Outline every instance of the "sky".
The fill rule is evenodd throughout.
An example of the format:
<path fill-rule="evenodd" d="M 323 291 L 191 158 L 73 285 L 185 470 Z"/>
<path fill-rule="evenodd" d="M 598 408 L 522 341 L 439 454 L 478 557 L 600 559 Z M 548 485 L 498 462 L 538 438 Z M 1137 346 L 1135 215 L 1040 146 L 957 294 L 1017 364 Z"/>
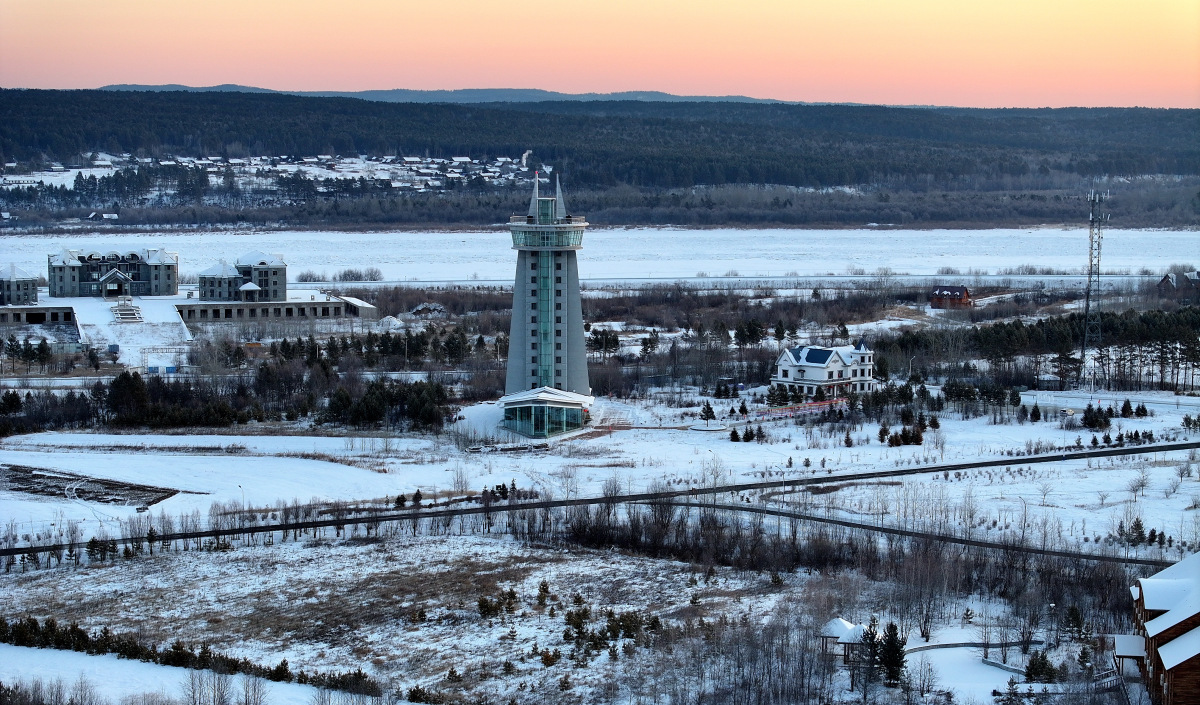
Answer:
<path fill-rule="evenodd" d="M 94 88 L 114 83 L 209 85 L 232 83 L 284 90 L 535 88 L 573 93 L 654 90 L 690 95 L 739 95 L 797 101 L 986 107 L 1128 106 L 1200 108 L 1200 3 L 1195 0 L 1003 0 L 558 0 L 338 0 L 0 0 L 0 86 L 11 88 Z"/>

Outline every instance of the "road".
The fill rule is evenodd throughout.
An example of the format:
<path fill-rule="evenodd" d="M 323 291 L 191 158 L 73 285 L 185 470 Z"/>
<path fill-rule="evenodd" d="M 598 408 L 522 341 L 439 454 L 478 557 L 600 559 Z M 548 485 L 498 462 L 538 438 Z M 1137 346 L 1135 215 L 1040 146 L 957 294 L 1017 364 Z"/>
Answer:
<path fill-rule="evenodd" d="M 980 547 L 1078 559 L 1139 565 L 1166 566 L 1172 562 L 1031 548 L 1003 543 L 978 541 L 955 536 L 911 531 L 799 513 L 744 503 L 730 505 L 689 501 L 677 503 L 676 499 L 727 493 L 734 494 L 769 489 L 789 488 L 930 473 L 1011 465 L 1016 461 L 1022 464 L 1037 464 L 1079 459 L 1150 454 L 1200 448 L 1200 440 L 1130 447 L 1089 450 L 1019 458 L 1005 458 L 959 463 L 725 485 L 658 492 L 635 493 L 622 495 L 479 505 L 381 512 L 309 521 L 192 532 L 178 532 L 159 536 L 157 540 L 168 541 L 214 538 L 286 531 L 331 528 L 354 524 L 369 524 L 547 509 L 598 504 L 650 503 L 668 501 L 681 506 L 700 506 L 734 512 L 770 514 L 810 521 L 842 525 L 853 528 Z M 0 549 L 0 556 L 20 555 L 29 551 L 30 546 Z M 37 547 L 41 551 L 69 548 L 72 544 L 64 543 Z M 73 543 L 77 551 L 85 548 L 86 542 Z"/>

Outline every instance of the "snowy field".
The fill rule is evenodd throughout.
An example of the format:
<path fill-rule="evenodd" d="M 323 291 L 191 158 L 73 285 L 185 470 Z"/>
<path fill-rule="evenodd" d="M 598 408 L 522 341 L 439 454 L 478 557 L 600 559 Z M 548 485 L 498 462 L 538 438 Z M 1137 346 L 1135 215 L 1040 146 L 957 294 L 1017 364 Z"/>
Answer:
<path fill-rule="evenodd" d="M 1062 430 L 1057 422 L 993 425 L 988 417 L 960 420 L 950 410 L 942 414 L 940 431 L 927 433 L 925 445 L 890 448 L 878 442 L 875 427 L 865 427 L 851 435 L 855 447 L 845 447 L 843 436 L 795 425 L 790 419 L 761 422 L 769 443 L 732 443 L 728 431 L 691 431 L 698 408 L 676 409 L 653 399 L 630 403 L 601 399 L 595 404 L 593 429 L 551 443 L 547 450 L 521 453 L 467 453 L 445 436 L 366 437 L 302 435 L 206 435 L 44 433 L 0 440 L 0 464 L 32 468 L 43 477 L 63 476 L 39 495 L 0 486 L 0 522 L 15 521 L 23 531 L 44 531 L 64 520 L 78 521 L 86 536 L 134 514 L 140 501 L 91 502 L 72 489 L 84 478 L 96 478 L 179 492 L 151 507 L 153 512 L 206 514 L 213 503 L 243 503 L 252 507 L 275 507 L 279 502 L 380 499 L 420 489 L 425 496 L 451 492 L 456 483 L 472 492 L 515 481 L 519 487 L 537 489 L 543 497 L 598 496 L 605 482 L 615 477 L 628 492 L 646 491 L 656 481 L 678 490 L 708 482 L 714 466 L 727 484 L 823 475 L 833 481 L 848 473 L 995 458 L 1009 467 L 974 471 L 962 476 L 918 475 L 881 492 L 877 486 L 850 487 L 806 500 L 808 506 L 852 517 L 879 520 L 879 502 L 886 500 L 885 524 L 896 521 L 898 487 L 937 487 L 945 502 L 960 502 L 968 487 L 980 505 L 979 519 L 998 520 L 979 532 L 1013 530 L 1013 517 L 1027 506 L 1027 523 L 1050 517 L 1072 543 L 1108 534 L 1132 506 L 1148 524 L 1190 542 L 1198 530 L 1186 508 L 1200 492 L 1200 467 L 1168 495 L 1164 494 L 1186 453 L 1041 464 L 1024 469 L 1018 453 L 1037 443 L 1052 447 L 1090 442 L 1090 432 Z M 1184 414 L 1200 415 L 1200 399 L 1153 393 L 1132 396 L 1152 408 L 1153 417 L 1115 420 L 1111 433 L 1151 430 L 1158 438 L 1185 437 L 1179 425 Z M 505 439 L 494 403 L 466 408 L 454 430 Z M 1094 397 L 1044 392 L 1026 397 L 1052 416 L 1060 406 L 1078 410 L 1091 401 L 1119 407 L 1124 395 Z M 1127 502 L 1126 485 L 1144 468 L 1151 484 L 1135 501 Z M 745 422 L 728 416 L 735 402 L 716 400 L 717 427 L 740 426 Z M 1040 492 L 1044 482 L 1054 486 L 1044 499 Z M 1110 494 L 1102 502 L 1095 491 L 1106 488 Z M 611 426 L 632 428 L 605 432 Z"/>
<path fill-rule="evenodd" d="M 933 275 L 941 266 L 992 272 L 1028 264 L 1077 272 L 1087 259 L 1087 228 L 1046 227 L 1031 229 L 961 230 L 851 230 L 727 229 L 693 230 L 663 228 L 593 229 L 586 236 L 580 258 L 580 276 L 586 280 L 713 276 L 773 277 L 841 274 L 860 269 L 870 273 L 885 266 L 898 273 Z M 442 232 L 200 231 L 153 234 L 114 234 L 83 231 L 64 235 L 42 236 L 27 234 L 0 236 L 0 259 L 35 272 L 45 272 L 46 255 L 65 248 L 106 250 L 125 248 L 162 247 L 180 253 L 180 272 L 194 274 L 222 258 L 230 261 L 252 249 L 284 255 L 292 277 L 309 269 L 331 275 L 345 268 L 378 267 L 386 280 L 435 281 L 511 281 L 515 257 L 507 230 L 496 228 L 477 232 Z M 1104 263 L 1105 270 L 1161 269 L 1200 253 L 1200 233 L 1195 231 L 1110 229 L 1105 232 Z"/>
<path fill-rule="evenodd" d="M 188 675 L 185 669 L 122 659 L 114 655 L 92 655 L 67 651 L 22 647 L 0 644 L 0 682 L 10 684 L 19 679 L 28 681 L 37 678 L 47 683 L 61 677 L 68 692 L 81 676 L 94 688 L 95 695 L 111 703 L 118 703 L 123 697 L 147 693 L 162 693 L 171 698 L 181 698 L 182 682 Z M 270 705 L 309 705 L 317 689 L 293 683 L 267 683 L 266 694 Z M 235 692 L 240 692 L 240 676 L 234 678 Z"/>
<path fill-rule="evenodd" d="M 85 629 L 137 630 L 149 640 L 207 641 L 219 650 L 265 664 L 287 658 L 293 668 L 339 670 L 358 667 L 403 689 L 415 684 L 445 690 L 443 675 L 453 668 L 505 698 L 528 690 L 553 689 L 563 673 L 570 673 L 577 696 L 617 678 L 624 687 L 644 690 L 663 666 L 653 652 L 638 648 L 615 662 L 603 655 L 579 669 L 566 660 L 549 668 L 530 656 L 533 646 L 563 649 L 563 614 L 578 593 L 598 620 L 606 609 L 654 614 L 672 625 L 699 618 L 762 621 L 772 612 L 789 611 L 799 621 L 818 625 L 829 619 L 829 609 L 855 622 L 886 613 L 888 588 L 852 574 L 824 576 L 797 572 L 774 586 L 766 575 L 717 567 L 709 577 L 686 563 L 633 557 L 616 552 L 527 547 L 504 537 L 395 535 L 378 542 L 323 540 L 240 548 L 228 553 L 175 553 L 83 570 L 55 570 L 0 576 L 0 585 L 12 591 L 11 610 L 38 616 L 56 615 L 61 623 L 76 618 Z M 169 689 L 179 681 L 174 669 L 59 652 L 2 647 L 0 677 L 60 674 L 69 681 L 82 671 L 95 683 L 102 669 L 116 665 L 108 692 Z M 992 688 L 1002 688 L 1010 673 L 981 663 L 977 648 L 922 651 L 938 673 L 939 687 L 955 690 L 959 702 L 987 703 Z M 974 629 L 957 619 L 966 605 L 980 613 L 988 606 L 972 600 L 951 605 L 934 629 L 933 645 L 975 641 Z M 514 613 L 481 619 L 476 600 L 511 588 L 519 595 Z M 303 695 L 301 687 L 271 684 L 274 705 L 289 705 Z M 549 609 L 535 604 L 540 581 L 550 586 Z M 506 659 L 515 671 L 494 681 Z M 846 672 L 836 674 L 844 692 Z M 908 646 L 925 644 L 914 636 Z"/>

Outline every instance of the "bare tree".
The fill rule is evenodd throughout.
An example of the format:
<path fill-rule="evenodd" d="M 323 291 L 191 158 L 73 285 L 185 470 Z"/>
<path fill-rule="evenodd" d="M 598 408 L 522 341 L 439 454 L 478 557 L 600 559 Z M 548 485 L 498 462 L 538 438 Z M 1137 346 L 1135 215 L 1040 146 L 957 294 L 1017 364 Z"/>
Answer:
<path fill-rule="evenodd" d="M 1054 485 L 1047 480 L 1045 480 L 1038 484 L 1038 491 L 1041 496 L 1041 505 L 1045 507 L 1048 494 L 1054 489 Z"/>
<path fill-rule="evenodd" d="M 922 655 L 917 660 L 914 671 L 914 684 L 919 694 L 923 697 L 932 692 L 937 685 L 938 681 L 936 670 L 926 655 Z"/>
<path fill-rule="evenodd" d="M 453 470 L 452 487 L 455 494 L 461 496 L 466 494 L 470 488 L 468 473 L 464 467 L 460 464 L 456 463 Z"/>
<path fill-rule="evenodd" d="M 265 681 L 260 677 L 244 674 L 241 680 L 241 696 L 237 705 L 265 705 L 267 700 L 267 687 Z"/>

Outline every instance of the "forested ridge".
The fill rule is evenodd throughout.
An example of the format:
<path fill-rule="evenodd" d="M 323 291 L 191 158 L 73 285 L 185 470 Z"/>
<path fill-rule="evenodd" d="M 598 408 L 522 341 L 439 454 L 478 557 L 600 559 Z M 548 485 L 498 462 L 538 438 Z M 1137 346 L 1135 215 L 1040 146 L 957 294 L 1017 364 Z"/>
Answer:
<path fill-rule="evenodd" d="M 738 183 L 760 183 L 815 187 L 887 182 L 949 183 L 966 178 L 1035 175 L 1200 174 L 1200 110 L 1117 109 L 993 110 L 715 103 L 663 103 L 627 101 L 460 105 L 383 103 L 351 99 L 247 93 L 221 93 L 1 90 L 0 95 L 0 155 L 6 160 L 71 160 L 94 151 L 148 155 L 210 155 L 415 154 L 437 156 L 515 156 L 531 148 L 536 158 L 570 173 L 572 185 L 601 187 L 622 184 L 665 188 Z"/>

